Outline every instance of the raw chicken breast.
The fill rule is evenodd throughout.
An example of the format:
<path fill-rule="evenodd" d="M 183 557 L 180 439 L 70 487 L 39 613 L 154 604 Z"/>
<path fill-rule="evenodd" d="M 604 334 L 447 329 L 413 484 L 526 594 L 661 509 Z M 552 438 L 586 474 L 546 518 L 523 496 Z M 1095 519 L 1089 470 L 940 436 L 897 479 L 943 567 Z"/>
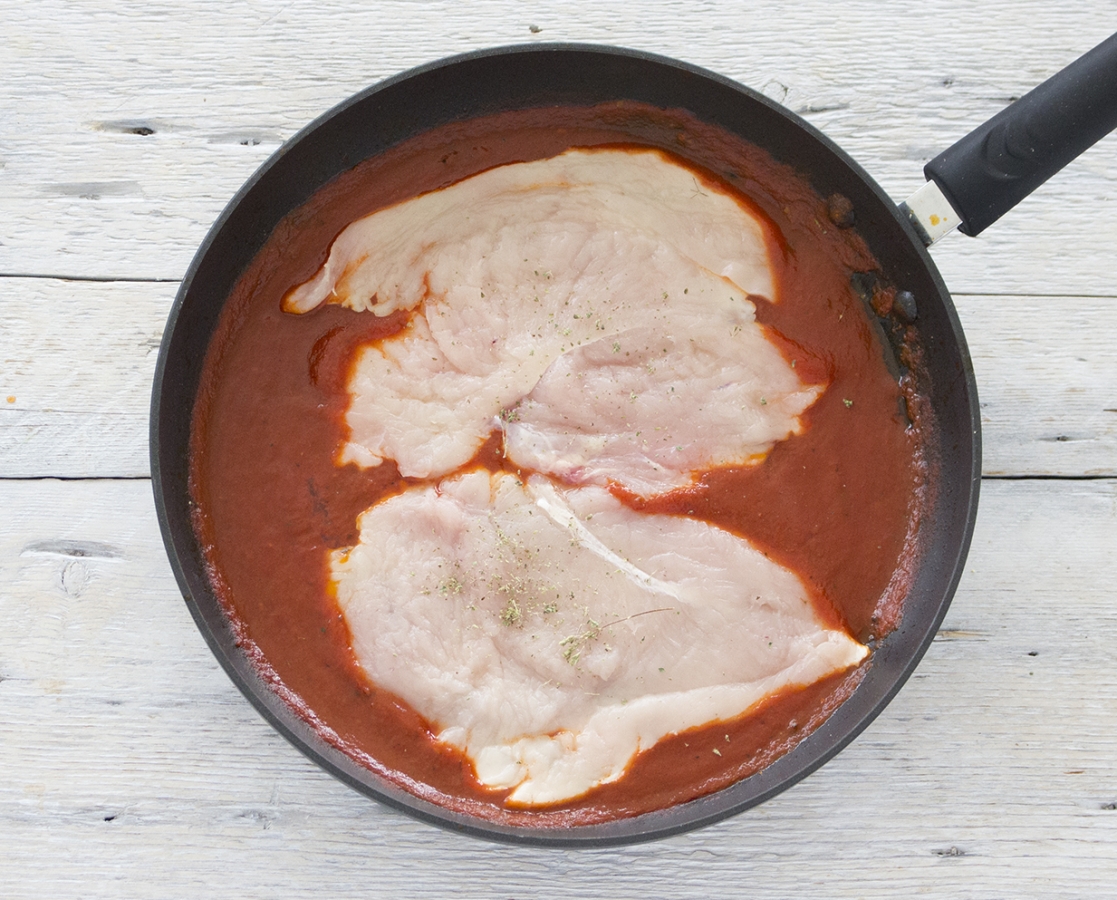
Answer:
<path fill-rule="evenodd" d="M 737 199 L 697 179 L 693 172 L 656 150 L 573 150 L 552 159 L 500 167 L 355 221 L 338 236 L 320 273 L 285 297 L 285 309 L 299 313 L 327 301 L 382 315 L 402 309 L 415 311 L 405 332 L 362 350 L 350 381 L 349 438 L 338 460 L 371 467 L 391 458 L 408 477 L 441 477 L 469 461 L 503 414 L 533 390 L 550 365 L 567 353 L 596 342 L 606 348 L 639 327 L 674 339 L 675 350 L 658 382 L 628 384 L 629 390 L 664 388 L 666 372 L 701 368 L 705 387 L 740 381 L 732 398 L 716 405 L 715 422 L 696 423 L 696 433 L 716 435 L 713 445 L 701 447 L 687 440 L 684 455 L 652 454 L 636 474 L 645 489 L 661 489 L 687 482 L 694 467 L 751 459 L 799 428 L 795 417 L 814 399 L 774 349 L 764 347 L 762 367 L 751 356 L 764 340 L 749 295 L 775 296 L 764 223 Z M 560 467 L 567 473 L 581 466 L 607 467 L 609 455 L 578 461 L 574 455 L 588 448 L 565 447 Z M 767 419 L 766 437 L 730 439 L 735 429 L 744 436 L 758 416 Z M 732 404 L 755 395 L 743 417 L 725 423 Z M 758 415 L 759 397 L 787 397 Z M 593 351 L 569 364 L 587 368 Z M 561 444 L 569 438 L 561 433 L 544 439 Z"/>
<path fill-rule="evenodd" d="M 574 483 L 619 484 L 636 494 L 653 495 L 690 483 L 694 474 L 715 466 L 741 465 L 762 459 L 775 443 L 801 431 L 798 416 L 822 393 L 822 387 L 805 387 L 758 325 L 728 329 L 698 324 L 677 338 L 654 328 L 635 328 L 565 353 L 549 367 L 527 398 L 503 417 L 506 456 L 516 463 Z"/>
<path fill-rule="evenodd" d="M 845 634 L 822 625 L 798 576 L 767 559 L 745 540 L 705 523 L 682 517 L 634 513 L 598 486 L 563 490 L 537 475 L 525 484 L 512 475 L 477 471 L 407 491 L 368 509 L 360 518 L 360 544 L 331 556 L 331 573 L 359 662 L 376 683 L 396 693 L 441 730 L 439 739 L 467 753 L 483 785 L 512 791 L 508 802 L 528 806 L 561 802 L 621 777 L 636 754 L 669 734 L 737 716 L 781 688 L 807 684 L 861 662 L 868 650 Z"/>
<path fill-rule="evenodd" d="M 524 273 L 539 269 L 548 260 L 519 257 L 515 248 L 536 228 L 544 229 L 550 223 L 574 223 L 595 232 L 640 235 L 659 245 L 670 246 L 700 267 L 734 284 L 740 292 L 772 298 L 774 289 L 765 242 L 765 227 L 739 199 L 698 180 L 696 174 L 656 149 L 574 149 L 549 159 L 496 167 L 447 187 L 384 209 L 349 224 L 334 241 L 326 263 L 314 278 L 290 291 L 283 303 L 288 312 L 306 312 L 324 302 L 340 303 L 356 310 L 370 309 L 380 315 L 417 306 L 426 296 L 425 274 L 456 275 L 455 283 L 489 273 L 518 289 Z M 553 227 L 548 230 L 560 253 L 576 254 L 581 234 Z M 501 256 L 503 271 L 471 251 L 479 240 Z M 485 237 L 503 231 L 512 241 L 490 244 Z"/>

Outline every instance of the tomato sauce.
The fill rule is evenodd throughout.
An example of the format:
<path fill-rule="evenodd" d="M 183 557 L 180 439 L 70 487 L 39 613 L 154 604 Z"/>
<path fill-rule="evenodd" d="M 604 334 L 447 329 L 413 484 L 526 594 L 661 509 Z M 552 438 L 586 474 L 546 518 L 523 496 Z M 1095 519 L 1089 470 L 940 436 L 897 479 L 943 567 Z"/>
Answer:
<path fill-rule="evenodd" d="M 925 499 L 924 423 L 910 376 L 897 379 L 897 359 L 912 360 L 902 326 L 871 311 L 888 311 L 887 285 L 866 298 L 850 276 L 878 268 L 857 234 L 827 214 L 834 207 L 764 152 L 686 114 L 621 102 L 604 106 L 523 111 L 448 125 L 415 138 L 343 174 L 284 220 L 235 286 L 209 350 L 193 420 L 190 478 L 196 525 L 215 588 L 250 655 L 329 741 L 389 780 L 447 808 L 508 824 L 542 827 L 592 823 L 658 809 L 709 793 L 754 773 L 794 747 L 854 691 L 872 657 L 858 669 L 771 697 L 738 719 L 671 736 L 637 758 L 623 778 L 564 804 L 529 811 L 505 806 L 506 793 L 482 788 L 464 756 L 434 741 L 438 727 L 368 680 L 354 657 L 346 624 L 329 587 L 327 551 L 357 543 L 359 512 L 409 485 L 390 461 L 372 470 L 333 464 L 345 437 L 346 381 L 357 348 L 401 330 L 407 313 L 380 318 L 330 305 L 300 317 L 280 311 L 282 295 L 318 270 L 334 237 L 353 219 L 496 165 L 548 157 L 572 146 L 651 145 L 672 151 L 704 177 L 740 191 L 774 226 L 779 303 L 756 299 L 758 319 L 806 383 L 827 383 L 825 394 L 804 414 L 804 432 L 778 444 L 762 465 L 708 471 L 694 487 L 648 501 L 617 494 L 635 508 L 697 517 L 739 534 L 800 575 L 813 591 L 821 617 L 867 643 L 896 626 L 917 553 L 915 536 Z M 495 438 L 482 448 L 472 465 L 504 467 Z"/>

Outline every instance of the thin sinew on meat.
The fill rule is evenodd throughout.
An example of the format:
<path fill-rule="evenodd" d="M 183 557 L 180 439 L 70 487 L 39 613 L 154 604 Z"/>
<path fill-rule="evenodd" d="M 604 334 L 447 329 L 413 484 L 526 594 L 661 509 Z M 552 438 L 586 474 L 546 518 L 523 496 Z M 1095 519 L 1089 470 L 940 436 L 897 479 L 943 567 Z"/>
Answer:
<path fill-rule="evenodd" d="M 751 295 L 776 299 L 765 226 L 740 200 L 712 186 L 657 150 L 572 150 L 550 160 L 502 166 L 355 221 L 338 236 L 320 273 L 285 297 L 285 309 L 299 313 L 329 301 L 382 316 L 401 309 L 415 312 L 403 332 L 360 351 L 350 383 L 349 437 L 338 460 L 369 467 L 391 458 L 406 477 L 436 478 L 457 470 L 473 456 L 497 424 L 509 423 L 509 451 L 524 464 L 576 482 L 619 483 L 638 493 L 654 493 L 689 484 L 695 471 L 761 459 L 774 443 L 800 431 L 799 417 L 822 389 L 803 385 L 757 324 Z M 686 432 L 653 434 L 649 418 L 685 407 L 688 413 Z M 551 399 L 565 392 L 562 411 Z M 692 402 L 704 390 L 710 402 Z M 535 391 L 520 411 L 513 408 Z M 539 411 L 545 393 L 549 410 Z"/>
<path fill-rule="evenodd" d="M 620 777 L 635 755 L 667 735 L 737 716 L 783 687 L 805 685 L 861 662 L 867 648 L 819 621 L 802 581 L 737 536 L 688 517 L 636 513 L 597 486 L 561 490 L 541 475 L 524 482 L 511 475 L 477 471 L 406 491 L 367 510 L 360 518 L 360 544 L 331 556 L 331 572 L 359 661 L 374 681 L 394 692 L 442 729 L 438 739 L 465 751 L 486 787 L 511 790 L 510 802 L 530 806 L 564 801 Z"/>

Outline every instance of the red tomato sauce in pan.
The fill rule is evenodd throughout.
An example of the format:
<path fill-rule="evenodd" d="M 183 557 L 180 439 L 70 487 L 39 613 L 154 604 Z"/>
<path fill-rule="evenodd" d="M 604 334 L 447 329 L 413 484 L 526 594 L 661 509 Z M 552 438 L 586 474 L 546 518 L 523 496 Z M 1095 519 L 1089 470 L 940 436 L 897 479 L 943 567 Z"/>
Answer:
<path fill-rule="evenodd" d="M 337 448 L 346 439 L 347 379 L 357 348 L 401 330 L 407 314 L 379 317 L 330 305 L 300 317 L 280 311 L 281 297 L 320 267 L 334 237 L 350 222 L 373 211 L 504 163 L 546 158 L 573 146 L 650 145 L 671 151 L 703 176 L 739 191 L 770 221 L 781 240 L 772 248 L 781 302 L 756 301 L 757 317 L 805 382 L 829 384 L 821 398 L 803 415 L 804 432 L 779 443 L 761 465 L 708 472 L 696 486 L 649 501 L 620 497 L 637 509 L 698 517 L 744 537 L 805 580 L 822 618 L 865 643 L 888 633 L 897 623 L 917 554 L 915 537 L 925 499 L 924 422 L 910 376 L 898 380 L 885 360 L 889 353 L 910 362 L 914 348 L 903 345 L 903 328 L 884 318 L 901 343 L 890 349 L 872 310 L 851 283 L 851 274 L 878 268 L 854 229 L 839 227 L 828 213 L 836 207 L 759 149 L 682 113 L 626 104 L 507 113 L 441 127 L 360 164 L 331 183 L 281 224 L 234 288 L 210 347 L 192 424 L 191 485 L 196 524 L 216 591 L 238 631 L 242 646 L 324 738 L 389 780 L 437 804 L 499 822 L 544 827 L 592 823 L 658 809 L 711 793 L 759 770 L 793 748 L 853 692 L 871 661 L 807 687 L 785 690 L 738 718 L 669 737 L 638 756 L 623 778 L 564 804 L 528 810 L 505 807 L 505 793 L 482 788 L 465 756 L 434 741 L 439 728 L 367 678 L 350 648 L 350 634 L 329 587 L 327 551 L 356 544 L 358 513 L 407 485 L 391 461 L 371 469 L 334 465 Z M 498 469 L 506 466 L 493 438 L 472 463 Z M 878 286 L 872 301 L 879 313 L 890 305 L 889 288 Z"/>

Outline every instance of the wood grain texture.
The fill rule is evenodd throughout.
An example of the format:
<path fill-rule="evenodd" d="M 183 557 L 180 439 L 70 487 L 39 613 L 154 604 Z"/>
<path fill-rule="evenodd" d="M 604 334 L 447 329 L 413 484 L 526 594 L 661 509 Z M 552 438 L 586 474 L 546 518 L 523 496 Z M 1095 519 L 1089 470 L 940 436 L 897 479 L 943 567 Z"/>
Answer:
<path fill-rule="evenodd" d="M 177 285 L 79 282 L 52 279 L 0 278 L 0 477 L 145 477 L 148 473 L 148 409 L 159 344 Z"/>
<path fill-rule="evenodd" d="M 970 348 L 977 380 L 983 433 L 983 474 L 1001 476 L 1052 476 L 1117 475 L 1117 357 L 1112 348 L 1117 329 L 1117 301 L 1109 298 L 988 296 L 954 297 Z"/>
<path fill-rule="evenodd" d="M 635 47 L 697 63 L 760 90 L 798 112 L 845 148 L 899 201 L 922 183 L 922 163 L 1106 36 L 1111 25 L 1091 4 L 1018 3 L 1006 14 L 1003 2 L 935 2 L 881 16 L 875 3 L 806 0 L 773 13 L 768 4 L 669 2 L 618 3 L 578 0 L 561 4 L 360 2 L 230 3 L 44 3 L 35 16 L 7 0 L 0 7 L 7 29 L 1 59 L 8 89 L 0 100 L 0 215 L 10 226 L 0 238 L 0 273 L 179 279 L 212 221 L 251 172 L 300 127 L 359 89 L 407 68 L 454 53 L 512 42 L 583 41 Z M 1117 239 L 1117 144 L 1108 138 L 977 240 L 955 237 L 934 251 L 948 284 L 957 292 L 1113 295 L 1112 247 Z"/>
<path fill-rule="evenodd" d="M 0 483 L 0 506 L 15 513 L 0 542 L 0 748 L 1 897 L 191 897 L 235 888 L 239 896 L 525 897 L 536 895 L 738 897 L 826 897 L 900 896 L 971 897 L 1106 895 L 1112 879 L 1117 825 L 1113 713 L 1117 706 L 1117 677 L 1111 636 L 1117 628 L 1117 559 L 1109 552 L 1117 522 L 1115 482 L 989 482 L 969 565 L 948 620 L 914 677 L 871 729 L 821 771 L 771 802 L 717 826 L 649 845 L 592 852 L 497 847 L 422 825 L 364 798 L 317 770 L 264 724 L 222 674 L 194 627 L 165 563 L 146 482 L 57 482 Z"/>

